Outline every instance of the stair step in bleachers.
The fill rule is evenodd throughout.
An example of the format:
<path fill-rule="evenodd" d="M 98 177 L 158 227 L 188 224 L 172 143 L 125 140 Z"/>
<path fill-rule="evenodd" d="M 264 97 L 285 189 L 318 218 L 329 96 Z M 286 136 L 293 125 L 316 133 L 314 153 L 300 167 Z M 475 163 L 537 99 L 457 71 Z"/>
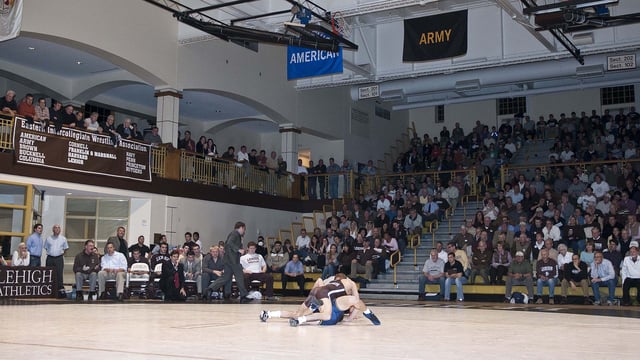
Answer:
<path fill-rule="evenodd" d="M 421 273 L 422 268 L 429 255 L 435 241 L 441 241 L 445 244 L 452 239 L 453 235 L 459 231 L 459 227 L 465 222 L 465 219 L 473 217 L 475 213 L 480 207 L 480 202 L 474 201 L 467 201 L 464 205 L 460 205 L 458 209 L 444 221 L 439 223 L 434 229 L 433 233 L 424 234 L 421 238 L 420 244 L 416 249 L 416 254 L 412 248 L 407 248 L 401 262 L 397 265 L 396 275 L 394 284 L 394 275 L 392 270 L 384 274 L 379 274 L 378 277 L 370 282 L 367 287 L 360 290 L 363 297 L 367 298 L 390 299 L 408 299 L 415 300 L 418 293 L 418 277 Z M 502 292 L 504 295 L 504 286 L 502 286 Z"/>

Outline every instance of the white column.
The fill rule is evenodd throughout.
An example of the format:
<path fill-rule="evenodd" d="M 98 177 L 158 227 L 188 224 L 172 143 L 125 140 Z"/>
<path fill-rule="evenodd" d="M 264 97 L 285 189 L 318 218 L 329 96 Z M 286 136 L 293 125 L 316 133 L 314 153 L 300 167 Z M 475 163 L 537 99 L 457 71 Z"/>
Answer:
<path fill-rule="evenodd" d="M 159 129 L 159 135 L 161 136 L 163 143 L 171 143 L 177 148 L 178 137 L 179 113 L 179 101 L 183 96 L 181 92 L 175 89 L 167 88 L 157 89 L 154 95 L 157 99 L 157 121 L 156 125 Z"/>
<path fill-rule="evenodd" d="M 283 158 L 287 163 L 287 170 L 290 172 L 297 173 L 298 147 L 298 136 L 301 132 L 301 130 L 291 123 L 286 124 L 281 124 L 279 127 L 279 131 L 281 134 L 281 139 L 282 143 L 281 150 L 281 154 Z"/>

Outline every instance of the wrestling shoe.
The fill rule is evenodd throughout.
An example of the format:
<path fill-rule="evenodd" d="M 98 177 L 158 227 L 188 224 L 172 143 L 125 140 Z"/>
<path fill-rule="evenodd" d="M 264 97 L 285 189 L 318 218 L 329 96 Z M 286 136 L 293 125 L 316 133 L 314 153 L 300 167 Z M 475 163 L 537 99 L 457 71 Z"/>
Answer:
<path fill-rule="evenodd" d="M 375 325 L 381 325 L 381 322 L 373 312 L 369 312 L 367 315 L 367 313 L 363 313 L 363 317 L 364 316 L 368 319 Z"/>
<path fill-rule="evenodd" d="M 299 321 L 297 319 L 291 318 L 293 319 L 289 319 L 289 322 L 290 326 L 295 327 L 297 327 L 299 325 Z"/>
<path fill-rule="evenodd" d="M 309 308 L 313 313 L 318 312 L 321 305 L 322 305 L 321 301 L 316 298 L 316 297 L 311 295 L 309 301 Z"/>
<path fill-rule="evenodd" d="M 260 315 L 259 317 L 262 322 L 266 322 L 269 317 L 268 312 L 264 310 L 263 310 Z"/>

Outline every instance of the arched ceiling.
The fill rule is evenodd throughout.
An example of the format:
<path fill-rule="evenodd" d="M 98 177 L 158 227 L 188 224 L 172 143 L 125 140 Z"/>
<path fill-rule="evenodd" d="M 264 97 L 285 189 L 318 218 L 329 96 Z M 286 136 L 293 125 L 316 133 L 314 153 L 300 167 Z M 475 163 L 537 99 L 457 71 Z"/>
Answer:
<path fill-rule="evenodd" d="M 68 98 L 60 100 L 81 103 L 93 100 L 119 108 L 132 108 L 154 118 L 156 114 L 156 100 L 153 87 L 132 75 L 128 74 L 121 80 L 124 71 L 108 61 L 81 50 L 54 42 L 23 36 L 0 43 L 0 62 L 26 69 L 34 75 L 23 74 L 19 77 L 5 76 L 9 80 L 18 82 L 37 91 L 47 92 L 48 82 L 63 79 L 70 84 L 69 94 L 77 94 L 78 99 Z M 260 118 L 265 116 L 252 107 L 241 102 L 212 92 L 186 90 L 180 104 L 180 116 L 191 121 L 208 121 L 217 122 L 234 119 Z M 109 78 L 111 74 L 114 79 L 90 86 L 86 85 L 92 77 Z M 34 79 L 40 73 L 47 73 L 50 78 Z M 45 94 L 60 99 L 60 92 Z M 262 132 L 265 128 L 261 125 L 254 130 Z M 28 79 L 31 81 L 23 81 L 19 79 Z M 19 98 L 25 94 L 17 94 Z M 251 125 L 248 121 L 244 126 Z"/>

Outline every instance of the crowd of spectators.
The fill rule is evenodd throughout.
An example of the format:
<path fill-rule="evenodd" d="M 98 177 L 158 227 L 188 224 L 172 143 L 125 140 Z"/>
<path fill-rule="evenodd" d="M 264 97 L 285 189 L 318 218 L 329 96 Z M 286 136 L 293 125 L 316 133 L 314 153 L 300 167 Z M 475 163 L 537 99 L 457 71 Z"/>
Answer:
<path fill-rule="evenodd" d="M 545 174 L 539 167 L 528 177 L 517 171 L 511 171 L 505 183 L 494 192 L 485 191 L 482 201 L 482 209 L 463 224 L 448 244 L 463 251 L 454 258 L 463 265 L 466 279 L 473 283 L 478 275 L 485 284 L 506 284 L 505 301 L 511 301 L 513 284 L 527 286 L 527 297 L 537 303 L 543 303 L 542 288 L 549 287 L 549 304 L 555 303 L 554 286 L 562 286 L 561 302 L 567 302 L 568 287 L 582 288 L 585 303 L 601 304 L 600 287 L 608 288 L 607 304 L 614 304 L 615 289 L 619 278 L 623 286 L 623 305 L 630 305 L 629 288 L 640 282 L 640 262 L 636 262 L 640 229 L 637 217 L 640 200 L 640 182 L 637 169 L 631 161 L 623 164 L 614 163 L 592 166 L 575 161 L 627 159 L 635 156 L 616 156 L 625 143 L 630 147 L 636 147 L 638 114 L 632 109 L 628 114 L 621 112 L 614 118 L 606 112 L 601 116 L 575 118 L 575 112 L 570 119 L 562 115 L 557 124 L 553 117 L 526 133 L 529 141 L 556 135 L 564 147 L 571 150 L 573 145 L 588 142 L 588 147 L 575 149 L 579 155 L 560 155 L 558 165 L 554 155 L 550 157 L 554 163 Z M 439 262 L 427 260 L 420 281 L 419 294 L 423 297 L 425 283 L 441 283 L 448 277 L 445 258 Z M 598 140 L 589 136 L 609 135 L 613 131 L 615 135 L 612 141 L 603 147 L 602 157 L 584 157 Z M 593 291 L 593 301 L 588 295 L 589 284 Z M 445 288 L 440 296 L 448 296 Z M 587 123 L 591 132 L 584 130 Z"/>
<path fill-rule="evenodd" d="M 502 125 L 498 128 L 484 124 L 477 120 L 472 130 L 466 133 L 457 121 L 451 131 L 444 125 L 438 135 L 425 133 L 421 139 L 415 132 L 411 140 L 411 144 L 409 150 L 397 157 L 392 169 L 393 173 L 400 174 L 433 170 L 442 171 L 452 171 L 467 168 L 475 168 L 478 174 L 483 174 L 488 183 L 492 183 L 502 166 L 508 165 L 513 156 L 526 141 L 532 141 L 533 135 L 526 131 L 523 126 L 521 117 L 517 116 L 503 120 Z M 443 184 L 447 184 L 446 179 Z"/>
<path fill-rule="evenodd" d="M 250 166 L 252 166 L 259 170 L 276 174 L 283 175 L 287 174 L 287 165 L 282 156 L 273 151 L 267 157 L 267 151 L 263 149 L 259 151 L 254 148 L 248 151 L 246 145 L 241 145 L 238 152 L 234 146 L 228 146 L 225 152 L 219 153 L 217 146 L 212 138 L 208 138 L 205 136 L 200 136 L 197 143 L 193 140 L 191 132 L 188 130 L 184 132 L 184 136 L 178 131 L 178 148 L 198 155 L 216 159 L 220 159 L 235 163 L 239 167 L 244 168 L 246 174 Z"/>
<path fill-rule="evenodd" d="M 157 146 L 162 143 L 157 127 L 153 126 L 144 136 L 138 125 L 129 118 L 125 118 L 121 124 L 116 125 L 115 116 L 111 114 L 102 119 L 97 111 L 86 114 L 81 110 L 75 108 L 73 104 L 64 105 L 56 100 L 51 99 L 51 106 L 47 108 L 47 100 L 41 96 L 34 104 L 34 94 L 27 93 L 17 104 L 15 91 L 9 89 L 0 100 L 0 112 L 13 116 L 22 116 L 30 123 L 38 123 L 45 127 L 54 126 L 58 131 L 62 126 L 110 136 L 115 144 L 120 139 L 143 141 Z"/>
<path fill-rule="evenodd" d="M 12 116 L 21 116 L 27 119 L 27 123 L 38 123 L 45 127 L 52 126 L 57 130 L 67 127 L 110 136 L 114 145 L 123 139 L 146 142 L 154 146 L 162 145 L 163 141 L 157 126 L 152 126 L 148 129 L 140 129 L 137 124 L 127 117 L 118 124 L 113 113 L 103 117 L 96 111 L 86 115 L 81 109 L 77 109 L 71 104 L 64 105 L 60 102 L 52 99 L 50 108 L 45 98 L 39 98 L 35 104 L 33 94 L 27 94 L 17 103 L 15 90 L 8 90 L 0 100 L 0 112 Z M 185 131 L 183 138 L 178 132 L 178 148 L 200 155 L 230 161 L 245 169 L 247 175 L 251 164 L 260 170 L 283 175 L 287 174 L 287 163 L 273 150 L 268 157 L 265 150 L 258 152 L 254 149 L 248 152 L 245 146 L 241 146 L 240 151 L 236 153 L 234 146 L 229 146 L 226 152 L 219 153 L 217 147 L 212 138 L 200 137 L 197 143 L 191 137 L 191 131 Z"/>
<path fill-rule="evenodd" d="M 145 291 L 140 293 L 141 297 L 156 298 L 161 296 L 167 301 L 183 301 L 190 297 L 201 299 L 219 298 L 232 292 L 230 287 L 223 289 L 209 289 L 210 283 L 223 275 L 224 241 L 211 246 L 206 254 L 201 251 L 202 243 L 199 232 L 185 232 L 183 244 L 171 246 L 164 235 L 151 247 L 146 244 L 144 236 L 139 236 L 133 245 L 128 244 L 125 227 L 119 227 L 115 235 L 108 238 L 104 249 L 97 248 L 95 240 L 86 240 L 83 248 L 74 258 L 73 271 L 75 278 L 75 299 L 79 301 L 108 300 L 122 301 L 133 291 L 129 286 L 130 280 L 143 279 L 147 285 Z M 322 277 L 326 278 L 340 272 L 347 272 L 357 279 L 362 272 L 363 285 L 380 272 L 385 272 L 389 269 L 388 254 L 398 250 L 399 246 L 395 237 L 406 238 L 396 223 L 394 232 L 386 232 L 381 236 L 381 228 L 375 228 L 370 221 L 359 223 L 352 219 L 349 213 L 328 217 L 325 232 L 316 227 L 310 238 L 303 229 L 295 241 L 285 240 L 284 245 L 279 240 L 267 247 L 264 237 L 260 236 L 246 244 L 247 252 L 239 259 L 244 270 L 246 286 L 250 289 L 254 280 L 264 284 L 264 295 L 266 299 L 275 299 L 273 286 L 275 274 L 279 274 L 282 292 L 286 291 L 288 282 L 298 283 L 298 293 L 302 294 L 307 280 L 305 274 L 311 272 L 322 272 Z M 25 242 L 21 243 L 14 255 L 11 266 L 34 266 Z M 31 237 L 37 238 L 41 227 L 35 227 Z M 110 279 L 115 285 L 113 291 L 107 288 Z M 363 216 L 356 207 L 356 216 Z M 88 292 L 83 294 L 86 282 Z"/>
<path fill-rule="evenodd" d="M 52 99 L 48 108 L 46 98 L 40 98 L 34 103 L 34 96 L 27 93 L 18 104 L 15 91 L 9 90 L 0 100 L 0 111 L 9 115 L 18 115 L 26 118 L 29 123 L 37 122 L 45 126 L 53 126 L 57 129 L 64 127 L 74 128 L 110 136 L 115 145 L 121 139 L 143 141 L 153 145 L 159 145 L 163 143 L 158 127 L 153 126 L 149 129 L 139 129 L 138 124 L 125 117 L 119 124 L 113 114 L 102 117 L 97 111 L 86 115 L 81 109 L 77 109 L 71 104 L 64 105 L 60 102 Z M 205 157 L 229 161 L 244 169 L 247 176 L 251 167 L 263 171 L 282 176 L 289 173 L 287 163 L 276 151 L 257 150 L 254 148 L 248 151 L 245 145 L 240 146 L 239 152 L 234 146 L 228 146 L 226 151 L 219 150 L 213 139 L 205 136 L 199 136 L 197 143 L 188 129 L 183 136 L 178 132 L 178 148 Z M 312 159 L 307 166 L 303 166 L 301 160 L 291 168 L 290 173 L 307 175 L 301 185 L 301 194 L 311 199 L 336 199 L 349 195 L 351 173 L 354 169 L 348 159 L 343 160 L 341 164 L 332 158 L 328 159 L 328 166 L 321 157 L 315 165 Z M 375 175 L 377 171 L 373 165 L 373 161 L 369 160 L 366 165 L 356 169 L 359 174 L 367 176 Z M 339 184 L 341 176 L 344 180 L 344 190 L 339 193 Z"/>
<path fill-rule="evenodd" d="M 235 146 L 228 146 L 225 152 L 220 152 L 213 139 L 205 136 L 199 136 L 197 143 L 192 136 L 191 132 L 187 130 L 183 135 L 178 133 L 178 148 L 195 154 L 199 156 L 223 160 L 234 163 L 238 167 L 243 169 L 244 174 L 248 176 L 251 169 L 262 171 L 279 176 L 291 174 L 303 175 L 300 187 L 301 196 L 311 199 L 337 199 L 349 196 L 351 172 L 355 170 L 347 159 L 342 160 L 341 166 L 332 156 L 326 165 L 323 158 L 319 158 L 316 164 L 313 160 L 309 161 L 308 166 L 304 166 L 301 158 L 289 171 L 287 162 L 275 151 L 268 152 L 262 148 L 259 152 L 255 147 L 248 150 L 247 145 L 241 145 L 238 152 Z M 372 176 L 376 174 L 376 169 L 373 165 L 373 161 L 369 160 L 358 172 L 363 175 Z M 338 191 L 341 176 L 344 180 L 344 188 L 342 192 Z"/>
<path fill-rule="evenodd" d="M 536 136 L 541 139 L 553 139 L 554 143 L 550 150 L 549 161 L 553 163 L 565 163 L 582 161 L 586 162 L 600 160 L 614 160 L 636 158 L 638 155 L 636 151 L 636 145 L 640 139 L 640 116 L 633 107 L 627 112 L 621 109 L 613 116 L 608 109 L 601 115 L 597 114 L 596 110 L 592 110 L 590 115 L 583 111 L 579 116 L 574 111 L 567 117 L 563 112 L 558 120 L 551 113 L 546 120 L 542 115 L 536 124 Z M 527 118 L 526 121 L 532 123 L 533 121 Z"/>
<path fill-rule="evenodd" d="M 554 285 L 563 284 L 562 301 L 566 301 L 567 286 L 583 285 L 587 279 L 594 291 L 595 303 L 601 303 L 597 290 L 602 282 L 615 286 L 624 260 L 640 239 L 640 224 L 636 221 L 640 194 L 637 169 L 630 163 L 595 166 L 587 172 L 578 161 L 631 159 L 637 157 L 636 144 L 640 137 L 638 130 L 639 114 L 633 109 L 627 113 L 621 111 L 613 117 L 607 109 L 601 117 L 597 113 L 555 117 L 551 114 L 535 123 L 527 116 L 504 120 L 498 129 L 478 122 L 467 135 L 457 122 L 451 132 L 444 125 L 437 138 L 427 133 L 421 138 L 414 134 L 409 151 L 398 157 L 392 172 L 403 175 L 429 170 L 445 171 L 435 179 L 429 175 L 404 176 L 404 180 L 386 181 L 377 193 L 355 194 L 351 203 L 327 219 L 326 230 L 314 229 L 311 238 L 303 230 L 295 242 L 275 243 L 268 254 L 255 244 L 258 254 L 264 257 L 264 273 L 276 271 L 283 273 L 283 281 L 299 281 L 299 273 L 286 271 L 288 262 L 300 263 L 327 276 L 339 271 L 368 281 L 389 269 L 389 255 L 396 250 L 403 252 L 410 235 L 422 235 L 422 229 L 442 220 L 448 211 L 453 212 L 460 200 L 469 190 L 469 181 L 460 170 L 476 166 L 482 183 L 494 184 L 493 178 L 525 142 L 556 138 L 549 157 L 550 163 L 563 165 L 543 174 L 539 167 L 531 177 L 513 170 L 505 184 L 493 192 L 486 191 L 482 200 L 483 209 L 464 225 L 447 246 L 455 255 L 453 261 L 442 256 L 442 243 L 436 253 L 443 264 L 442 279 L 445 283 L 441 295 L 448 299 L 450 284 L 455 283 L 462 289 L 462 280 L 473 283 L 478 275 L 485 284 L 506 284 L 505 296 L 509 300 L 513 283 L 527 285 L 530 299 L 535 297 L 531 289 L 534 279 L 537 285 L 536 301 L 541 302 L 542 286 L 549 286 L 549 302 L 554 303 Z M 40 98 L 35 106 L 33 95 L 27 93 L 18 105 L 15 92 L 9 90 L 0 101 L 0 111 L 48 126 L 77 128 L 109 135 L 114 139 L 125 138 L 158 144 L 162 142 L 156 126 L 145 137 L 128 118 L 116 127 L 114 115 L 110 115 L 101 123 L 96 112 L 85 118 L 83 112 L 56 101 L 47 109 L 45 99 Z M 260 170 L 281 174 L 286 173 L 287 163 L 273 150 L 267 158 L 265 150 L 248 149 L 243 145 L 237 153 L 232 145 L 220 155 L 213 139 L 202 136 L 195 142 L 188 130 L 179 138 L 178 148 L 197 154 L 233 161 L 240 167 L 254 166 Z M 307 188 L 310 199 L 339 198 L 338 183 L 340 176 L 348 177 L 352 169 L 348 159 L 339 164 L 331 157 L 327 167 L 322 158 L 306 167 L 299 161 L 294 173 L 325 176 L 309 176 Z M 197 296 L 204 296 L 205 280 L 210 280 L 216 273 L 201 269 L 196 279 L 192 273 L 186 277 L 197 282 Z M 425 264 L 426 283 L 435 281 L 433 264 Z M 358 173 L 375 176 L 376 170 L 371 160 Z M 193 250 L 190 245 L 181 254 L 181 261 L 188 258 Z M 615 278 L 602 279 L 609 267 L 615 271 Z M 421 279 L 420 297 L 423 298 L 425 280 Z M 194 253 L 202 265 L 203 255 Z M 581 271 L 586 264 L 588 276 Z M 573 262 L 573 255 L 578 255 L 578 262 Z M 464 300 L 461 290 L 457 300 Z M 611 290 L 607 302 L 612 303 Z"/>

